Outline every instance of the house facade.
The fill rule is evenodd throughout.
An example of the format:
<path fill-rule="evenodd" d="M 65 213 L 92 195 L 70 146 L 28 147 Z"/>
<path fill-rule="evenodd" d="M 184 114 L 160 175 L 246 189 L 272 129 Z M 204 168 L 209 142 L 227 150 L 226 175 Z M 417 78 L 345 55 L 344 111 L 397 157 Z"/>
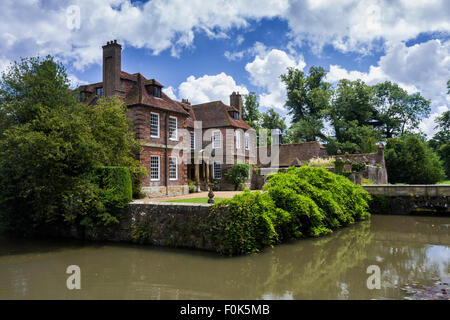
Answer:
<path fill-rule="evenodd" d="M 80 86 L 77 90 L 79 95 L 79 100 L 89 105 L 94 104 L 99 98 L 116 96 L 123 100 L 128 109 L 127 113 L 132 123 L 132 128 L 143 149 L 136 156 L 149 173 L 142 183 L 142 191 L 150 197 L 181 195 L 189 192 L 188 184 L 190 179 L 198 190 L 207 190 L 212 181 L 222 189 L 232 188 L 224 177 L 224 171 L 235 163 L 256 163 L 256 132 L 242 120 L 242 96 L 234 91 L 230 96 L 230 105 L 217 101 L 192 106 L 188 100 L 176 101 L 170 98 L 162 91 L 163 85 L 155 79 L 148 79 L 139 73 L 130 74 L 121 70 L 121 45 L 115 40 L 103 46 L 103 82 Z M 250 183 L 252 171 L 250 169 L 248 183 Z"/>

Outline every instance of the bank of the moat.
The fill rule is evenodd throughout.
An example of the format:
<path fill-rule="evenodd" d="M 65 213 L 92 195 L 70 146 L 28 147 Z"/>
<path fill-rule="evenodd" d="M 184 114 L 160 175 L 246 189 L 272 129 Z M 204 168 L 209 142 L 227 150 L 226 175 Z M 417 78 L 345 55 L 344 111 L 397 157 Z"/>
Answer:
<path fill-rule="evenodd" d="M 60 239 L 54 240 L 0 239 L 0 299 L 259 299 L 402 299 L 414 296 L 403 289 L 408 284 L 416 284 L 430 287 L 449 274 L 450 248 L 450 218 L 440 217 L 392 216 L 373 215 L 367 220 L 339 230 L 321 238 L 295 241 L 268 248 L 256 255 L 247 255 L 230 258 L 199 250 L 177 249 L 114 243 L 66 241 Z M 69 265 L 78 265 L 81 270 L 81 290 L 68 290 L 66 286 L 67 275 L 66 270 Z M 371 265 L 379 266 L 381 273 L 381 289 L 368 289 L 366 284 L 369 276 L 366 269 Z"/>

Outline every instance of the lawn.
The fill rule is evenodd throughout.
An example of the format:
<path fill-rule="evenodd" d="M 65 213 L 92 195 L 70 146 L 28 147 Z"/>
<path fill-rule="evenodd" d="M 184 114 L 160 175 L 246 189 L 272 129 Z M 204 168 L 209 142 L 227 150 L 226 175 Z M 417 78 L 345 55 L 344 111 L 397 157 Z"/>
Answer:
<path fill-rule="evenodd" d="M 443 181 L 436 183 L 439 184 L 450 184 L 450 180 L 445 180 L 447 181 Z"/>
<path fill-rule="evenodd" d="M 208 201 L 208 197 L 203 197 L 199 198 L 189 198 L 185 199 L 173 200 L 166 201 L 164 202 L 182 203 L 207 203 Z M 216 203 L 217 203 L 226 199 L 224 198 L 214 198 L 215 202 Z"/>

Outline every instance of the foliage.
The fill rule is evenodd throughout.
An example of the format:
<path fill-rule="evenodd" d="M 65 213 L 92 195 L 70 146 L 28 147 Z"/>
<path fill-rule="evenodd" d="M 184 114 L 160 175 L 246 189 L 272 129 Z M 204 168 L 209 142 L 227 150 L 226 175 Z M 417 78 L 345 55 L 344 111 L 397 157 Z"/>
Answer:
<path fill-rule="evenodd" d="M 250 92 L 249 94 L 244 96 L 244 100 L 242 114 L 242 119 L 247 122 L 247 124 L 251 126 L 252 128 L 256 129 L 260 127 L 259 123 L 261 116 L 260 112 L 259 111 L 259 104 L 258 99 L 254 92 Z"/>
<path fill-rule="evenodd" d="M 334 158 L 329 157 L 327 158 L 314 158 L 309 160 L 308 162 L 308 166 L 313 167 L 319 168 L 323 167 L 324 168 L 333 167 L 333 166 L 335 162 Z"/>
<path fill-rule="evenodd" d="M 275 216 L 278 212 L 273 201 L 269 196 L 258 191 L 252 192 L 245 190 L 243 194 L 236 195 L 231 199 L 224 200 L 214 205 L 212 209 L 211 219 L 211 226 L 216 246 L 219 253 L 227 255 L 235 255 L 253 253 L 257 252 L 266 246 L 271 246 L 277 242 L 277 234 L 275 230 L 274 221 L 280 220 Z"/>
<path fill-rule="evenodd" d="M 323 121 L 315 117 L 309 116 L 305 116 L 304 118 L 300 119 L 295 123 L 292 124 L 288 131 L 288 140 L 293 143 L 306 142 L 311 141 L 315 141 L 319 138 L 326 141 L 327 137 L 322 134 L 323 127 Z"/>
<path fill-rule="evenodd" d="M 388 176 L 390 183 L 425 184 L 434 184 L 444 178 L 444 172 L 440 161 L 437 155 L 427 144 L 424 140 L 415 135 L 410 134 L 396 139 L 388 139 L 385 151 L 385 158 Z"/>
<path fill-rule="evenodd" d="M 99 186 L 103 190 L 103 194 L 108 204 L 112 204 L 112 207 L 123 207 L 131 201 L 132 201 L 132 185 L 130 172 L 127 167 L 113 167 L 104 166 L 95 168 L 92 176 L 93 182 Z"/>
<path fill-rule="evenodd" d="M 224 177 L 228 180 L 234 184 L 235 190 L 238 190 L 242 188 L 243 183 L 247 180 L 248 180 L 249 174 L 250 166 L 248 163 L 242 164 L 244 163 L 234 163 L 229 169 L 224 172 Z"/>
<path fill-rule="evenodd" d="M 450 111 L 445 111 L 441 116 L 436 119 L 437 126 L 434 128 L 439 130 L 433 137 L 429 142 L 430 146 L 436 151 L 443 163 L 445 172 L 446 172 L 446 176 L 450 178 Z"/>
<path fill-rule="evenodd" d="M 189 193 L 195 193 L 197 192 L 197 188 L 194 181 L 190 180 L 186 181 L 188 182 Z"/>
<path fill-rule="evenodd" d="M 354 172 L 359 172 L 363 169 L 365 168 L 366 164 L 365 162 L 352 162 L 351 165 L 351 171 Z"/>
<path fill-rule="evenodd" d="M 211 231 L 215 238 L 216 245 L 220 253 L 229 255 L 251 253 L 257 252 L 263 248 L 288 239 L 309 236 L 318 236 L 326 234 L 338 227 L 353 223 L 368 216 L 368 202 L 371 198 L 366 191 L 359 186 L 355 185 L 345 178 L 332 173 L 325 169 L 306 167 L 296 168 L 290 167 L 286 173 L 279 172 L 272 175 L 264 188 L 266 192 L 251 192 L 247 190 L 242 194 L 221 202 L 213 206 L 211 217 Z"/>
<path fill-rule="evenodd" d="M 36 229 L 49 223 L 78 225 L 90 223 L 105 225 L 118 221 L 107 210 L 103 190 L 92 181 L 92 173 L 97 166 L 121 166 L 128 167 L 135 178 L 142 172 L 140 166 L 133 158 L 133 152 L 138 145 L 129 132 L 125 106 L 118 100 L 100 100 L 95 107 L 77 103 L 72 92 L 68 88 L 68 83 L 64 67 L 49 57 L 44 59 L 35 58 L 25 59 L 13 65 L 2 77 L 0 84 L 0 177 L 2 183 L 0 187 L 0 215 L 8 230 L 23 234 L 33 233 Z"/>
<path fill-rule="evenodd" d="M 408 94 L 405 89 L 400 88 L 397 84 L 387 81 L 373 86 L 374 92 L 374 104 L 376 112 L 376 116 L 377 126 L 385 138 L 399 137 L 407 132 L 417 128 L 421 120 L 429 116 L 430 112 L 430 102 L 417 93 L 413 94 Z"/>
<path fill-rule="evenodd" d="M 268 132 L 267 137 L 267 146 L 271 145 L 271 130 L 276 130 L 277 128 L 282 136 L 286 133 L 287 126 L 285 120 L 285 118 L 280 116 L 272 107 L 268 111 L 262 114 L 262 118 L 261 127 L 270 131 Z M 279 142 L 282 143 L 282 141 Z"/>

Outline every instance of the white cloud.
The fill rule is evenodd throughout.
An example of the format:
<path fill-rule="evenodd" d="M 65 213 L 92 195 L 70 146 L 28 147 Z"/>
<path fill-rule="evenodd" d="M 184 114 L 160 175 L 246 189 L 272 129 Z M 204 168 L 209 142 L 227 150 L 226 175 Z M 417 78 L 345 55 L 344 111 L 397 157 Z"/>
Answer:
<path fill-rule="evenodd" d="M 86 83 L 88 82 L 78 79 L 75 75 L 71 74 L 68 74 L 67 78 L 68 78 L 70 86 L 70 88 L 74 89 L 82 85 L 88 84 Z"/>
<path fill-rule="evenodd" d="M 432 115 L 421 124 L 421 128 L 427 133 L 432 135 L 434 132 L 434 118 L 450 105 L 449 97 L 446 93 L 446 84 L 448 79 L 450 79 L 450 41 L 442 42 L 438 40 L 431 40 L 426 42 L 418 44 L 408 47 L 404 44 L 398 44 L 391 47 L 386 50 L 386 54 L 380 58 L 377 66 L 371 66 L 368 72 L 350 71 L 336 65 L 331 65 L 330 70 L 327 76 L 328 81 L 335 82 L 344 78 L 351 80 L 361 79 L 368 84 L 372 85 L 384 81 L 393 81 L 410 93 L 419 92 L 427 99 L 431 100 L 432 106 Z"/>
<path fill-rule="evenodd" d="M 174 100 L 178 100 L 175 92 L 177 90 L 171 86 L 170 86 L 166 88 L 163 88 L 162 91 L 170 98 Z"/>
<path fill-rule="evenodd" d="M 207 75 L 197 78 L 193 76 L 188 77 L 186 81 L 180 84 L 178 90 L 180 98 L 186 98 L 193 104 L 197 104 L 219 100 L 226 104 L 229 104 L 229 96 L 234 91 L 238 92 L 243 95 L 248 94 L 248 90 L 245 86 L 237 85 L 234 79 L 230 76 L 222 72 L 222 73 L 215 75 Z"/>
<path fill-rule="evenodd" d="M 337 49 L 344 52 L 353 51 L 368 53 L 377 41 L 385 42 L 390 45 L 417 37 L 420 33 L 433 32 L 450 32 L 449 14 L 450 10 L 450 2 L 446 0 L 400 0 L 396 1 L 386 0 L 297 0 L 291 2 L 291 6 L 284 16 L 287 20 L 290 28 L 292 37 L 300 44 L 304 41 L 309 42 L 318 53 L 325 44 L 331 44 Z"/>
<path fill-rule="evenodd" d="M 179 55 L 181 50 L 192 45 L 196 32 L 204 32 L 211 38 L 227 38 L 226 31 L 233 27 L 241 28 L 248 26 L 248 20 L 274 17 L 288 8 L 287 0 L 266 0 L 263 6 L 258 0 L 226 2 L 219 0 L 204 1 L 200 0 L 185 1 L 181 0 L 160 0 L 132 3 L 128 0 L 70 0 L 65 2 L 26 0 L 19 1 L 3 0 L 0 4 L 0 39 L 2 43 L 0 54 L 8 58 L 13 57 L 50 54 L 59 56 L 74 64 L 77 69 L 82 69 L 87 65 L 101 62 L 101 45 L 112 39 L 116 39 L 124 44 L 139 48 L 149 48 L 155 55 L 167 49 L 175 56 Z M 71 29 L 67 28 L 68 19 L 66 11 L 72 4 L 80 7 L 80 29 Z"/>
<path fill-rule="evenodd" d="M 244 55 L 245 51 L 232 52 L 226 51 L 225 51 L 224 55 L 229 61 L 233 61 L 242 59 Z"/>
<path fill-rule="evenodd" d="M 276 17 L 287 20 L 293 42 L 300 44 L 307 40 L 317 51 L 327 43 L 342 51 L 355 51 L 368 53 L 374 42 L 385 43 L 391 46 L 426 32 L 450 32 L 450 0 L 398 0 L 394 2 L 389 0 L 250 0 L 243 1 L 204 0 L 156 0 L 132 3 L 128 0 L 90 0 L 48 1 L 26 0 L 17 1 L 3 0 L 0 4 L 0 55 L 12 61 L 20 56 L 42 55 L 49 54 L 58 55 L 67 62 L 73 62 L 76 68 L 82 69 L 87 65 L 101 62 L 101 45 L 112 39 L 116 39 L 128 46 L 150 49 L 155 55 L 167 49 L 177 57 L 184 48 L 192 46 L 195 39 L 195 33 L 202 32 L 212 38 L 228 38 L 227 32 L 232 28 L 247 28 L 251 21 Z M 77 5 L 80 9 L 80 28 L 71 30 L 67 26 L 68 20 L 66 9 L 71 5 Z M 243 36 L 238 36 L 235 42 L 239 45 L 243 40 Z"/>
<path fill-rule="evenodd" d="M 302 70 L 306 65 L 302 56 L 296 58 L 281 50 L 275 49 L 268 51 L 262 46 L 258 46 L 258 50 L 263 55 L 256 55 L 255 59 L 246 65 L 245 69 L 250 73 L 250 82 L 266 91 L 260 95 L 260 105 L 263 107 L 274 107 L 281 110 L 284 110 L 284 104 L 286 100 L 286 89 L 281 80 L 280 75 L 285 74 L 288 67 L 293 67 Z"/>
<path fill-rule="evenodd" d="M 419 126 L 420 130 L 428 135 L 429 139 L 430 138 L 436 133 L 435 125 L 436 126 L 435 120 L 438 117 L 443 113 L 450 110 L 449 106 L 441 106 L 437 108 L 436 112 L 432 113 L 429 118 L 425 119 Z"/>

